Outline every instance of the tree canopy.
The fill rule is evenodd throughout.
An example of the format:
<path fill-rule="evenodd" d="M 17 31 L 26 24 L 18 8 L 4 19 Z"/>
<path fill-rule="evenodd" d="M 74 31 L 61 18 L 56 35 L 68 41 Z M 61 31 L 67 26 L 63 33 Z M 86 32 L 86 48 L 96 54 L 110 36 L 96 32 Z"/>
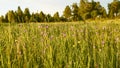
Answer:
<path fill-rule="evenodd" d="M 13 23 L 22 23 L 37 22 L 56 22 L 63 21 L 61 22 L 73 21 L 77 21 L 90 19 L 92 20 L 104 18 L 103 19 L 119 18 L 120 18 L 120 1 L 118 0 L 112 0 L 114 1 L 108 4 L 108 9 L 107 9 L 106 9 L 101 5 L 99 1 L 95 2 L 97 1 L 91 0 L 92 1 L 84 0 L 80 0 L 79 5 L 78 3 L 74 3 L 71 5 L 67 5 L 63 11 L 63 15 L 59 15 L 59 12 L 54 13 L 53 17 L 51 14 L 46 14 L 42 11 L 38 13 L 39 12 L 35 13 L 31 13 L 29 10 L 29 8 L 25 8 L 25 10 L 22 10 L 20 6 L 19 5 L 16 11 L 10 10 L 4 15 L 0 16 L 0 22 L 4 22 L 8 23 L 6 22 Z M 106 10 L 107 10 L 109 11 L 107 12 Z"/>

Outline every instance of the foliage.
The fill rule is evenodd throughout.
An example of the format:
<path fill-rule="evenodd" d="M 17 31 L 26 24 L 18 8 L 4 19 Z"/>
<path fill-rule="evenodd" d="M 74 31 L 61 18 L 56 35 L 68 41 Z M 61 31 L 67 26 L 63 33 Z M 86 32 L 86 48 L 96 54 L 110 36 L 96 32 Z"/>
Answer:
<path fill-rule="evenodd" d="M 25 23 L 32 22 L 61 22 L 59 21 L 64 22 L 80 21 L 82 20 L 83 21 L 90 19 L 92 20 L 99 19 L 111 19 L 120 18 L 120 1 L 118 0 L 113 0 L 113 2 L 109 3 L 108 6 L 108 11 L 105 11 L 107 10 L 103 7 L 102 6 L 99 1 L 90 0 L 92 1 L 86 0 L 80 0 L 79 5 L 78 3 L 74 3 L 71 5 L 67 5 L 64 10 L 62 15 L 59 15 L 59 12 L 54 13 L 53 15 L 49 14 L 45 14 L 42 10 L 40 13 L 36 12 L 38 13 L 34 13 L 30 14 L 29 8 L 25 8 L 24 12 L 19 5 L 16 11 L 11 10 L 6 13 L 5 16 L 3 14 L 0 18 L 0 21 L 3 22 L 7 22 L 11 23 L 14 22 L 18 23 L 25 22 Z"/>
<path fill-rule="evenodd" d="M 30 8 L 25 8 L 24 15 L 25 21 L 23 22 L 29 22 L 30 20 L 31 15 L 29 9 Z"/>
<path fill-rule="evenodd" d="M 1 16 L 0 18 L 0 22 L 5 22 L 4 17 L 5 16 Z"/>
<path fill-rule="evenodd" d="M 17 14 L 17 18 L 19 23 L 24 22 L 23 19 L 24 19 L 23 16 L 23 12 L 20 7 L 19 5 L 18 8 L 16 12 Z"/>
<path fill-rule="evenodd" d="M 73 21 L 77 21 L 80 20 L 81 16 L 79 14 L 79 8 L 77 4 L 78 3 L 73 3 L 72 7 L 72 11 Z"/>
<path fill-rule="evenodd" d="M 57 11 L 53 16 L 55 22 L 59 22 L 60 20 L 59 13 Z"/>
<path fill-rule="evenodd" d="M 70 7 L 68 6 L 66 6 L 65 11 L 64 9 L 63 16 L 69 21 L 70 21 L 71 15 L 72 12 Z"/>
<path fill-rule="evenodd" d="M 53 22 L 54 21 L 53 17 L 49 14 L 47 14 L 46 17 L 46 22 Z"/>
<path fill-rule="evenodd" d="M 39 15 L 40 21 L 40 22 L 44 22 L 46 17 L 45 18 L 45 14 L 41 11 Z"/>
<path fill-rule="evenodd" d="M 92 0 L 92 2 L 88 2 L 88 1 L 81 0 L 80 3 L 79 14 L 82 16 L 83 20 L 89 19 L 93 18 L 91 19 L 95 19 L 97 17 L 106 18 L 107 16 L 106 9 L 105 11 L 104 7 L 101 6 L 99 2 L 94 2 L 96 1 Z"/>
<path fill-rule="evenodd" d="M 97 17 L 98 11 L 97 10 L 93 10 L 91 13 L 92 18 L 95 19 Z"/>
<path fill-rule="evenodd" d="M 109 12 L 109 16 L 110 18 L 117 17 L 119 14 L 120 16 L 120 6 L 119 8 L 120 4 L 120 1 L 114 0 L 116 1 L 111 2 L 113 3 L 108 4 Z"/>
<path fill-rule="evenodd" d="M 30 18 L 30 22 L 37 22 L 37 20 L 36 20 L 38 17 L 37 18 L 33 12 Z M 39 22 L 39 21 L 38 20 L 38 22 Z"/>
<path fill-rule="evenodd" d="M 16 22 L 15 19 L 15 15 L 13 11 L 12 10 L 8 12 L 8 20 L 11 24 L 11 22 Z"/>

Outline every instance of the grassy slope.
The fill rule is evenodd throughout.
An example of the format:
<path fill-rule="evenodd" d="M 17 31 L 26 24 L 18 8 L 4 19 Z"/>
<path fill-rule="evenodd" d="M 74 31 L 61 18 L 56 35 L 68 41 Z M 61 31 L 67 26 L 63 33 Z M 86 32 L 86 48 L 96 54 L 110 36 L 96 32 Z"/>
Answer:
<path fill-rule="evenodd" d="M 28 24 L 0 24 L 0 68 L 6 68 L 10 67 L 15 68 L 60 68 L 85 68 L 89 67 L 94 68 L 120 68 L 120 24 L 116 23 L 110 23 L 107 21 L 109 23 L 104 23 L 98 22 L 96 24 L 95 20 L 94 23 L 90 23 L 90 22 L 85 24 L 83 23 L 77 22 L 66 24 L 61 23 L 57 24 L 38 24 L 40 23 L 32 24 L 34 23 Z"/>

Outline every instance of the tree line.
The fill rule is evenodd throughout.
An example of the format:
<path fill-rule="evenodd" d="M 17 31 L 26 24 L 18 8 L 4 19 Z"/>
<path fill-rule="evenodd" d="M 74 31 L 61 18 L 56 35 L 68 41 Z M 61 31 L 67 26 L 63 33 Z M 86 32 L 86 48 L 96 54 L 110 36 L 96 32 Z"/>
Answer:
<path fill-rule="evenodd" d="M 2 16 L 4 15 L 0 16 L 0 22 L 11 23 L 22 23 L 37 22 L 65 22 L 78 21 L 82 20 L 84 21 L 88 19 L 93 19 L 91 20 L 100 19 L 109 19 L 120 18 L 120 1 L 118 0 L 114 0 L 110 3 L 108 5 L 108 13 L 106 10 L 100 3 L 99 1 L 97 2 L 93 0 L 90 1 L 86 0 L 80 0 L 80 3 L 79 4 L 75 3 L 74 3 L 71 5 L 67 5 L 64 10 L 63 13 L 62 17 L 61 15 L 60 17 L 59 12 L 56 12 L 53 16 L 50 14 L 46 14 L 43 12 L 42 11 L 38 13 L 37 11 L 37 13 L 33 13 L 31 14 L 29 10 L 29 8 L 25 8 L 25 9 L 26 10 L 22 11 L 19 5 L 18 8 L 16 11 L 11 10 L 7 12 L 4 16 Z"/>

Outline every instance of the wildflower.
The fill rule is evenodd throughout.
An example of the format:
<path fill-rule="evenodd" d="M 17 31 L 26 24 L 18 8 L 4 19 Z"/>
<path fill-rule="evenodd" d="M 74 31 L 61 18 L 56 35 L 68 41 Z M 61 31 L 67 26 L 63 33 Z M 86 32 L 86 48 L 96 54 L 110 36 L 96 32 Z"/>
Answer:
<path fill-rule="evenodd" d="M 26 29 L 22 32 L 26 33 L 28 31 Z"/>
<path fill-rule="evenodd" d="M 119 38 L 114 39 L 116 40 L 117 43 L 119 40 Z"/>
<path fill-rule="evenodd" d="M 70 28 L 72 32 L 74 29 L 74 27 L 72 26 Z"/>
<path fill-rule="evenodd" d="M 72 61 L 69 61 L 70 66 L 72 63 Z"/>
<path fill-rule="evenodd" d="M 106 44 L 104 43 L 106 42 L 102 41 L 102 45 Z"/>
<path fill-rule="evenodd" d="M 50 40 L 52 40 L 54 36 L 52 34 L 50 37 Z"/>
<path fill-rule="evenodd" d="M 100 52 L 103 50 L 99 49 Z"/>
<path fill-rule="evenodd" d="M 79 30 L 77 30 L 77 33 L 79 33 Z"/>
<path fill-rule="evenodd" d="M 80 43 L 80 41 L 77 42 Z"/>
<path fill-rule="evenodd" d="M 94 49 L 97 47 L 93 46 Z"/>
<path fill-rule="evenodd" d="M 76 47 L 76 45 L 73 45 L 73 47 Z"/>
<path fill-rule="evenodd" d="M 63 33 L 63 37 L 66 37 L 66 33 Z"/>
<path fill-rule="evenodd" d="M 48 25 L 45 27 L 48 28 Z"/>
<path fill-rule="evenodd" d="M 43 32 L 39 33 L 42 35 L 45 33 Z"/>
<path fill-rule="evenodd" d="M 96 33 L 97 36 L 98 34 L 98 32 L 94 32 Z"/>
<path fill-rule="evenodd" d="M 20 27 L 23 27 L 23 25 L 21 24 L 17 25 Z"/>
<path fill-rule="evenodd" d="M 46 53 L 46 49 L 45 48 L 42 52 L 42 54 L 45 54 Z"/>
<path fill-rule="evenodd" d="M 101 46 L 104 47 L 104 45 Z"/>
<path fill-rule="evenodd" d="M 38 28 L 42 28 L 41 24 L 40 26 L 39 24 Z"/>
<path fill-rule="evenodd" d="M 95 66 L 95 68 L 99 68 L 97 63 Z"/>
<path fill-rule="evenodd" d="M 18 40 L 15 40 L 15 42 L 18 42 Z"/>
<path fill-rule="evenodd" d="M 81 28 L 80 32 L 83 33 L 83 30 Z"/>
<path fill-rule="evenodd" d="M 102 29 L 105 30 L 106 28 L 104 25 Z"/>
<path fill-rule="evenodd" d="M 45 33 L 44 32 L 43 37 L 46 37 L 47 35 L 47 33 Z"/>
<path fill-rule="evenodd" d="M 71 35 L 74 37 L 75 37 L 75 34 Z"/>

